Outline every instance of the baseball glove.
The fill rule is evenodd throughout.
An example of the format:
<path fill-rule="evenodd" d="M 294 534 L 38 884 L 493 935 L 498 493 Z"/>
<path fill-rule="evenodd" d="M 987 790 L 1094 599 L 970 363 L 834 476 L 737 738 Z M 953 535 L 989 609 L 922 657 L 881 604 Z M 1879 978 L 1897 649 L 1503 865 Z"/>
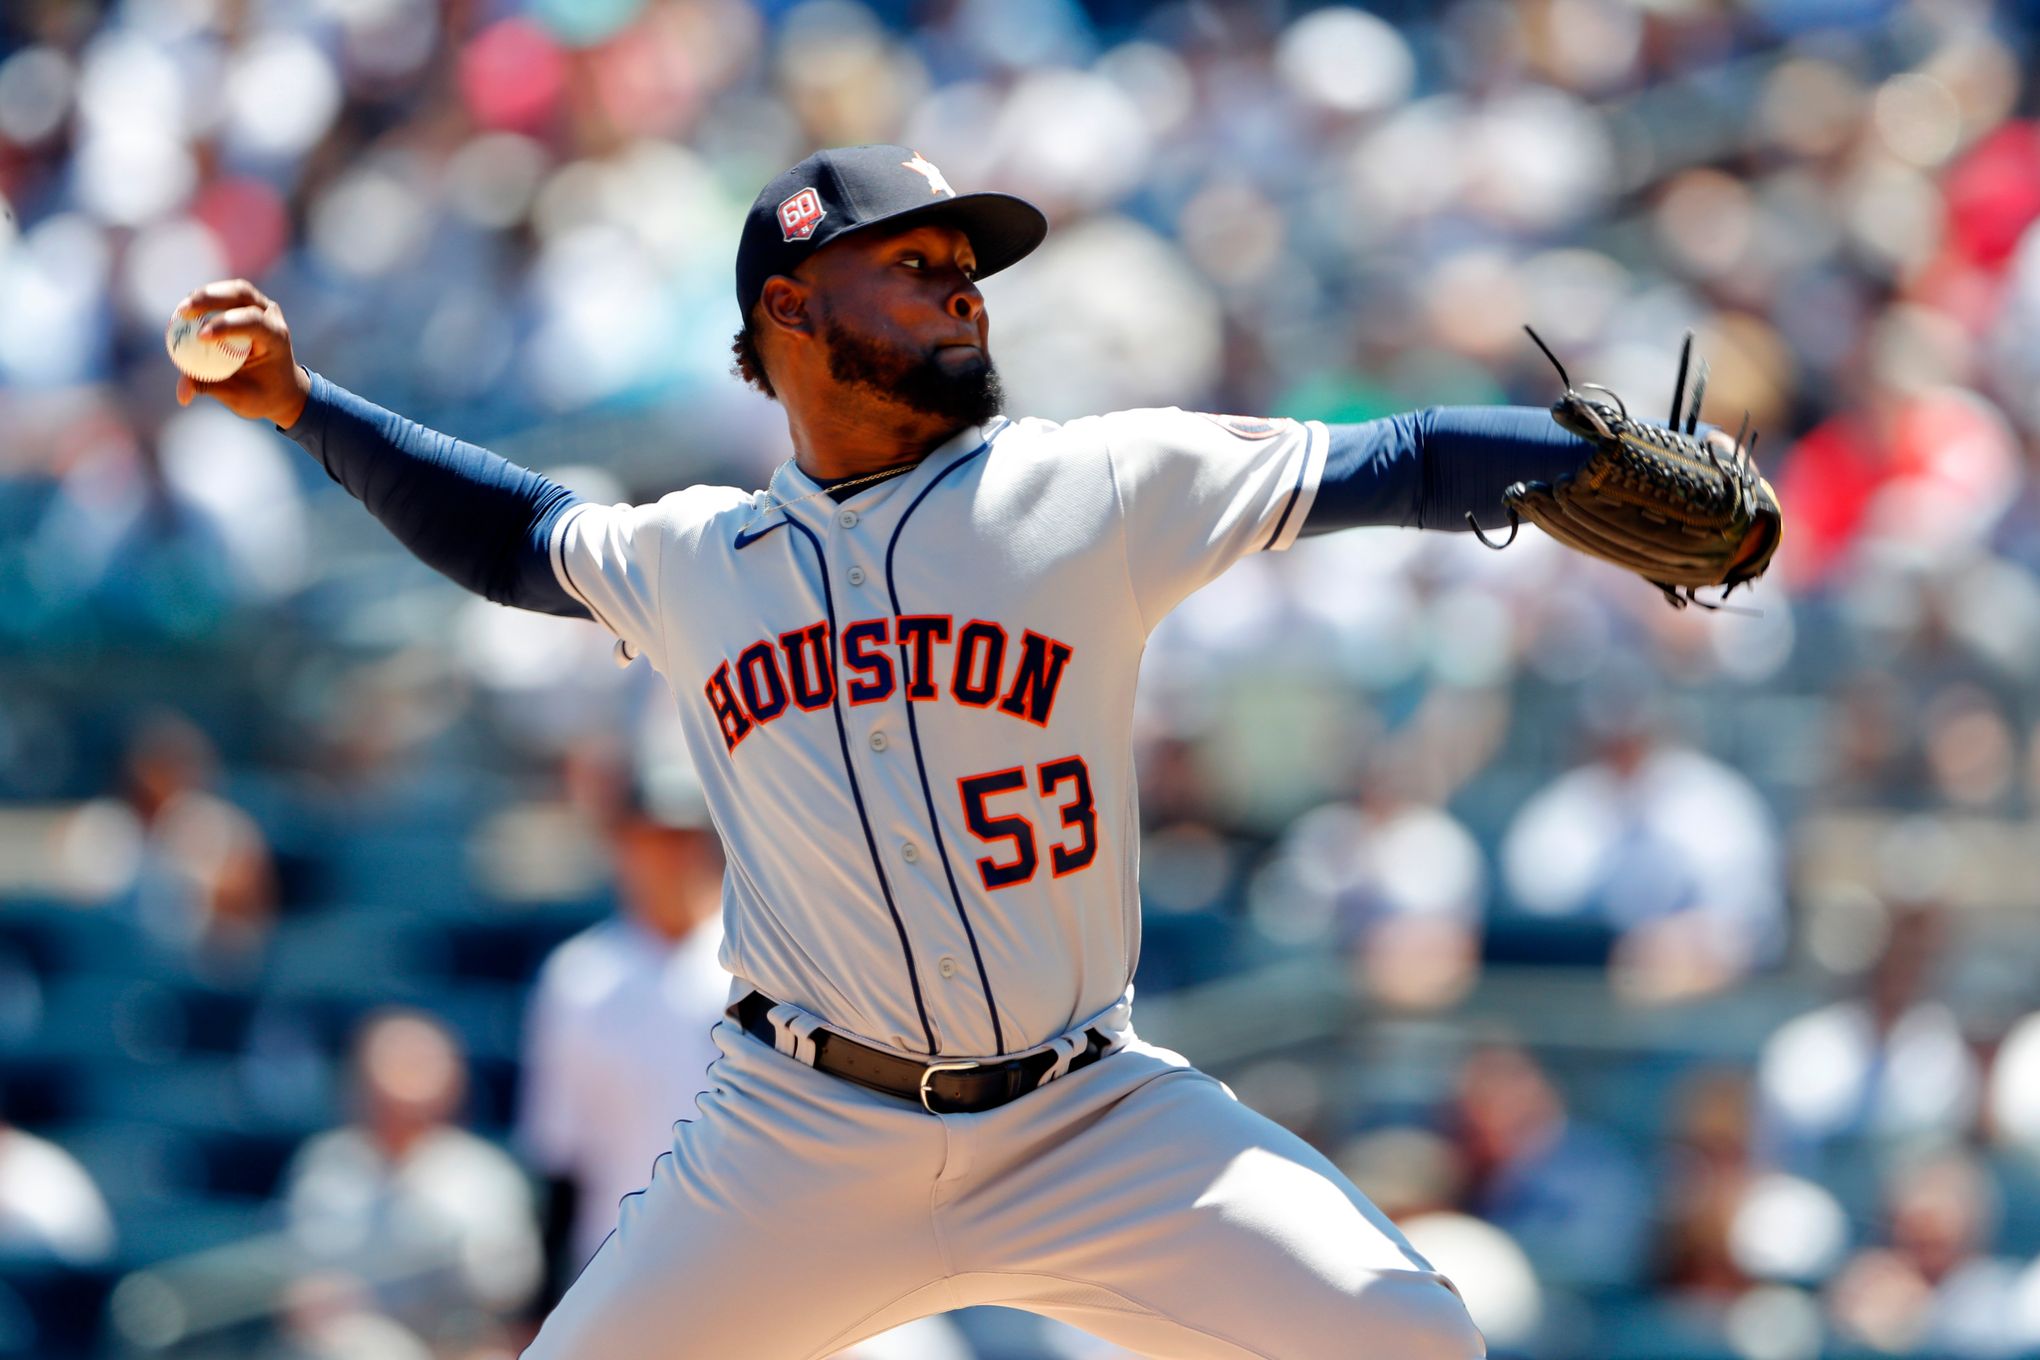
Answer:
<path fill-rule="evenodd" d="M 1550 410 L 1555 421 L 1594 446 L 1581 468 L 1550 483 L 1521 481 L 1502 493 L 1510 519 L 1510 538 L 1498 545 L 1473 528 L 1489 547 L 1505 547 L 1525 519 L 1571 548 L 1627 568 L 1657 587 L 1674 607 L 1718 605 L 1697 598 L 1699 588 L 1720 585 L 1725 596 L 1764 573 L 1782 537 L 1781 511 L 1773 491 L 1750 459 L 1757 438 L 1745 426 L 1728 452 L 1695 432 L 1707 374 L 1703 362 L 1681 425 L 1692 336 L 1689 331 L 1682 346 L 1669 425 L 1662 427 L 1632 419 L 1617 393 L 1595 384 L 1573 385 L 1558 358 L 1530 328 L 1525 329 L 1557 370 L 1566 390 Z"/>

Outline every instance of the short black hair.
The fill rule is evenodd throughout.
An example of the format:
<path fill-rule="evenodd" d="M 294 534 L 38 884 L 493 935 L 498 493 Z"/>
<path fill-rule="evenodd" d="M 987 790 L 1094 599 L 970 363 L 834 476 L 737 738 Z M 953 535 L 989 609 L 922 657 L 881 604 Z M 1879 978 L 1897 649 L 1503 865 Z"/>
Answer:
<path fill-rule="evenodd" d="M 748 324 L 736 332 L 731 347 L 734 358 L 732 370 L 741 380 L 767 397 L 776 400 L 776 393 Z"/>

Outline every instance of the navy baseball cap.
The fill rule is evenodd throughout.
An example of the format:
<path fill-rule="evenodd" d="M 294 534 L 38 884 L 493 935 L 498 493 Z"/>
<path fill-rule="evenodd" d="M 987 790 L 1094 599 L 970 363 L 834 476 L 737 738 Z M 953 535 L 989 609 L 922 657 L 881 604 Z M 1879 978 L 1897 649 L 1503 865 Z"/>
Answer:
<path fill-rule="evenodd" d="M 736 261 L 737 300 L 746 322 L 769 277 L 789 273 L 822 246 L 849 233 L 882 224 L 897 230 L 930 222 L 957 227 L 969 238 L 978 262 L 977 277 L 988 276 L 1022 259 L 1044 240 L 1049 224 L 1040 209 L 1020 197 L 992 191 L 957 195 L 939 170 L 913 149 L 897 145 L 868 145 L 819 151 L 776 177 L 759 192 L 746 217 Z"/>

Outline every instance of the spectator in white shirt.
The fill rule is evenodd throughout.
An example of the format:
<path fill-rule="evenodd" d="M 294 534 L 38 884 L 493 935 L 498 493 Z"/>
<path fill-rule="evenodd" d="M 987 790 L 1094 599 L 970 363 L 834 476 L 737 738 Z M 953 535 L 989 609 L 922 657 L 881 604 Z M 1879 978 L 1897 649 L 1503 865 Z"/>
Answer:
<path fill-rule="evenodd" d="M 508 1154 L 451 1122 L 466 1093 L 465 1061 L 451 1034 L 429 1015 L 391 1010 L 369 1019 L 358 1039 L 355 1058 L 355 1117 L 348 1125 L 313 1138 L 298 1152 L 286 1175 L 284 1197 L 289 1231 L 310 1269 L 342 1273 L 364 1282 L 377 1308 L 437 1344 L 490 1338 L 531 1299 L 540 1282 L 542 1255 L 529 1182 Z"/>
<path fill-rule="evenodd" d="M 1522 806 L 1505 835 L 1500 854 L 1506 886 L 1517 908 L 1536 915 L 1598 922 L 1614 933 L 1610 981 L 1632 1000 L 1665 1002 L 1717 991 L 1781 957 L 1786 938 L 1782 859 L 1774 817 L 1751 781 L 1717 759 L 1660 739 L 1667 721 L 1642 685 L 1617 682 L 1588 695 L 1586 725 L 1595 752 L 1590 762 L 1561 776 Z"/>
<path fill-rule="evenodd" d="M 1870 1138 L 1892 1143 L 1948 1140 L 1972 1128 L 1979 1107 L 1982 1079 L 1978 1064 L 1951 1009 L 1931 996 L 1931 985 L 1943 948 L 1945 921 L 1940 908 L 1913 906 L 1896 911 L 1861 995 L 1844 998 L 1787 1022 L 1765 1043 L 1758 1065 L 1759 1125 L 1767 1149 L 1779 1159 L 1811 1170 L 1819 1154 L 1836 1139 Z"/>
<path fill-rule="evenodd" d="M 517 1139 L 530 1165 L 547 1180 L 547 1229 L 558 1290 L 568 1284 L 617 1224 L 619 1201 L 647 1185 L 655 1159 L 673 1148 L 675 1123 L 693 1118 L 695 1096 L 713 1083 L 709 1068 L 719 1054 L 709 1036 L 730 1000 L 731 979 L 718 962 L 723 858 L 698 781 L 678 751 L 665 750 L 657 768 L 621 782 L 605 815 L 615 864 L 617 915 L 563 942 L 542 965 L 528 1012 Z M 969 1360 L 955 1325 L 939 1317 L 920 1320 L 861 1343 L 840 1360 Z"/>
<path fill-rule="evenodd" d="M 1410 754 L 1376 757 L 1362 776 L 1357 797 L 1317 807 L 1295 820 L 1270 861 L 1279 874 L 1280 890 L 1264 895 L 1269 905 L 1256 907 L 1265 928 L 1290 939 L 1308 930 L 1328 933 L 1348 956 L 1357 989 L 1376 1003 L 1405 1010 L 1435 1010 L 1462 1000 L 1476 979 L 1489 880 L 1486 858 L 1469 830 L 1424 790 Z"/>
<path fill-rule="evenodd" d="M 516 1140 L 528 1164 L 550 1183 L 547 1230 L 563 1286 L 592 1255 L 616 1224 L 620 1198 L 646 1186 L 654 1159 L 672 1148 L 674 1123 L 694 1116 L 693 1097 L 709 1085 L 707 1070 L 718 1054 L 709 1036 L 729 1000 L 731 978 L 718 963 L 723 858 L 697 782 L 667 770 L 659 781 L 634 781 L 606 814 L 616 877 L 617 914 L 562 943 L 543 963 L 528 1009 Z"/>

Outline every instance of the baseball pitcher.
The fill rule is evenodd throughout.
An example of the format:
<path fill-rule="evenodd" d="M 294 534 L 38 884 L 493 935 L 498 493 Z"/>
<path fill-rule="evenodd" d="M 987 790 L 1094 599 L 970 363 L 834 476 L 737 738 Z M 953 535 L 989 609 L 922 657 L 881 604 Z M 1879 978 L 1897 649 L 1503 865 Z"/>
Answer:
<path fill-rule="evenodd" d="M 931 1312 L 995 1303 L 1059 1318 L 1142 1354 L 1210 1360 L 1467 1360 L 1485 1349 L 1456 1292 L 1328 1161 L 1176 1055 L 1140 1041 L 1130 1015 L 1140 936 L 1131 708 L 1143 643 L 1162 616 L 1241 557 L 1345 526 L 1501 527 L 1555 488 L 1578 500 L 1598 493 L 1589 462 L 1673 462 L 1679 570 L 1640 574 L 1677 585 L 1754 576 L 1777 534 L 1750 506 L 1746 453 L 1648 425 L 1569 389 L 1570 427 L 1539 408 L 1431 409 L 1349 426 L 1164 410 L 1123 411 L 1060 424 L 1004 412 L 978 280 L 1027 256 L 1048 230 L 1040 210 L 1008 194 L 956 194 L 936 167 L 905 146 L 819 152 L 767 184 L 748 213 L 736 259 L 737 371 L 784 407 L 793 454 L 762 490 L 693 485 L 646 505 L 595 505 L 493 454 L 402 419 L 297 366 L 280 308 L 245 281 L 210 285 L 189 298 L 213 338 L 248 340 L 248 361 L 224 382 L 178 384 L 282 428 L 423 560 L 491 601 L 596 621 L 668 681 L 727 854 L 722 962 L 735 979 L 708 1091 L 692 1110 L 528 1352 L 535 1360 L 807 1360 Z M 1703 522 L 1730 501 L 1741 519 Z"/>

